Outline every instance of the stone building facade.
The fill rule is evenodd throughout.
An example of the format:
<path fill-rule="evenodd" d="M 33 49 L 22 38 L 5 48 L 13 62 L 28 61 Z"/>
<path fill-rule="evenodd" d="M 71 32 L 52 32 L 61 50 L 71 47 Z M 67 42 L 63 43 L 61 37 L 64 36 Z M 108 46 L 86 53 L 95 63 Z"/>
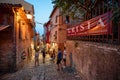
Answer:
<path fill-rule="evenodd" d="M 1 46 L 0 44 L 0 72 L 2 73 L 10 71 L 11 72 L 16 70 L 19 69 L 25 65 L 31 57 L 32 52 L 31 54 L 32 47 L 31 49 L 31 44 L 33 44 L 34 29 L 32 28 L 34 28 L 34 24 L 32 22 L 31 23 L 27 17 L 25 11 L 24 13 L 24 9 L 22 5 L 18 4 L 12 4 L 4 3 L 0 3 L 0 10 L 1 8 L 0 13 L 1 18 L 0 21 L 0 34 L 1 32 L 0 37 L 1 37 L 0 42 Z"/>
<path fill-rule="evenodd" d="M 49 29 L 51 28 L 50 19 L 46 24 L 45 22 L 44 29 L 45 34 L 44 32 L 45 36 L 45 40 L 46 46 L 46 51 L 48 51 L 49 53 L 50 47 L 50 34 L 51 30 Z"/>
<path fill-rule="evenodd" d="M 50 29 L 51 25 L 50 24 L 50 19 L 46 24 L 45 22 L 44 28 L 45 32 L 46 40 L 45 42 L 48 43 L 50 43 Z"/>
<path fill-rule="evenodd" d="M 57 46 L 53 48 L 56 48 L 56 50 L 59 48 L 61 48 L 62 51 L 64 49 L 64 45 L 66 41 L 66 27 L 67 29 L 65 22 L 64 23 L 65 19 L 64 16 L 63 16 L 60 14 L 61 10 L 60 8 L 56 7 L 55 6 L 50 16 L 50 22 L 51 26 L 50 29 L 51 31 L 50 36 L 50 40 L 51 44 L 55 44 Z"/>
<path fill-rule="evenodd" d="M 33 5 L 29 3 L 24 0 L 0 0 L 0 3 L 4 3 L 15 4 L 21 4 L 24 8 L 26 14 L 30 14 L 31 16 L 29 17 L 33 18 L 29 20 L 31 21 L 33 25 L 35 25 L 34 20 L 34 6 Z"/>

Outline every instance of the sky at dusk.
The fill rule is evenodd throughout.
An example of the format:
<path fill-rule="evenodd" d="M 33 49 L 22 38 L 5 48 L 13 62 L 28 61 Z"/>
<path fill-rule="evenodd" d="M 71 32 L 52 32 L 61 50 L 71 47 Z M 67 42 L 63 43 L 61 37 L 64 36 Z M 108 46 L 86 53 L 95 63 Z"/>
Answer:
<path fill-rule="evenodd" d="M 53 9 L 53 4 L 51 2 L 53 1 L 49 0 L 25 0 L 26 2 L 30 2 L 29 3 L 34 5 L 34 9 L 35 13 L 34 15 L 35 17 L 35 21 L 45 24 L 43 23 L 47 22 L 49 19 L 49 17 Z M 42 35 L 44 31 L 43 27 L 44 26 L 40 24 L 36 24 L 36 29 L 38 33 L 39 31 L 40 35 Z"/>

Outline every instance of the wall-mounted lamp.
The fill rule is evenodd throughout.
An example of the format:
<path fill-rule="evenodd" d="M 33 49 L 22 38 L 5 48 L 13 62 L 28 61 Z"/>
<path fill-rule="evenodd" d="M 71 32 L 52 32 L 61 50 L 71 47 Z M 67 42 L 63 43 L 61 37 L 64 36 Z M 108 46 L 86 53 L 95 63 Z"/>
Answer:
<path fill-rule="evenodd" d="M 26 14 L 26 15 L 28 19 L 32 19 L 32 15 L 30 14 Z"/>

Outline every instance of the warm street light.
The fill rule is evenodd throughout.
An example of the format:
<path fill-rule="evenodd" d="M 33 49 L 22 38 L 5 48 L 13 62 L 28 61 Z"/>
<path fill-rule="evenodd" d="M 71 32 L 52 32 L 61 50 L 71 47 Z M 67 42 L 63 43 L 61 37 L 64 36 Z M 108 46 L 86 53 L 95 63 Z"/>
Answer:
<path fill-rule="evenodd" d="M 30 14 L 26 14 L 26 15 L 28 19 L 32 19 L 32 15 Z"/>

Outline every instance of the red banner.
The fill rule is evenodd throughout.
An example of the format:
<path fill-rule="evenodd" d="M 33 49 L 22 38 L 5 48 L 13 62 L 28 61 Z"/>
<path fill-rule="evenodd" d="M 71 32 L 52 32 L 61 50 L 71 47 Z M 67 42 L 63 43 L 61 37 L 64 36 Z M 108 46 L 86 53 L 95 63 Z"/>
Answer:
<path fill-rule="evenodd" d="M 100 35 L 111 34 L 111 30 L 112 26 L 110 19 L 111 15 L 111 12 L 108 12 L 104 14 L 96 17 L 84 22 L 77 25 L 71 28 L 68 28 L 67 31 L 67 36 L 80 36 L 95 35 Z"/>

